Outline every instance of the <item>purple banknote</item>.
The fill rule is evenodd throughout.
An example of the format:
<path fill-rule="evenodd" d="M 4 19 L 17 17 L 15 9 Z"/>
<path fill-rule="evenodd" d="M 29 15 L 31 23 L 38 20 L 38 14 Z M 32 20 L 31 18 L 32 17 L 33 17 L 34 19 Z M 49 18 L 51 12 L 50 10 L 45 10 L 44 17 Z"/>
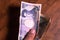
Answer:
<path fill-rule="evenodd" d="M 39 26 L 38 25 L 40 20 L 41 8 L 41 4 L 36 4 L 24 2 L 22 0 L 21 5 L 20 13 L 19 26 L 19 33 L 18 40 L 23 40 L 23 39 L 27 33 L 30 29 L 35 29 L 36 31 L 37 32 L 38 32 L 38 28 Z"/>

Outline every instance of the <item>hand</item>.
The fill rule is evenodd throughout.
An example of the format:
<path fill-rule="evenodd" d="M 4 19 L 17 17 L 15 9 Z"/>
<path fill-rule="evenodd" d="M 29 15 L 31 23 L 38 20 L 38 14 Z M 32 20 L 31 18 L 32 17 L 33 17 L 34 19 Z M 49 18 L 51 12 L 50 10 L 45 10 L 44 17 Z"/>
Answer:
<path fill-rule="evenodd" d="M 28 33 L 26 37 L 25 36 L 24 40 L 34 40 L 35 34 L 36 33 L 34 29 L 31 29 Z"/>

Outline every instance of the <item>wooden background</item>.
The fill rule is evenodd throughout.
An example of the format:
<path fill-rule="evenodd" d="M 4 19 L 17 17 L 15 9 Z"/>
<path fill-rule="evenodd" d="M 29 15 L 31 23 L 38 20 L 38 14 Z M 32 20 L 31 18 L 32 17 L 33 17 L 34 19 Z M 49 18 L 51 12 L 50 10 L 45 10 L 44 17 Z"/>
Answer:
<path fill-rule="evenodd" d="M 42 14 L 46 15 L 46 16 L 50 17 L 51 21 L 50 25 L 47 31 L 43 36 L 41 39 L 42 40 L 60 40 L 60 0 L 4 0 L 6 1 L 1 0 L 0 2 L 0 6 L 4 8 L 4 9 L 8 7 L 10 5 L 20 6 L 20 2 L 23 1 L 34 3 L 41 3 L 42 5 Z M 2 10 L 1 7 L 0 10 Z M 5 5 L 4 6 L 4 4 L 5 4 Z"/>

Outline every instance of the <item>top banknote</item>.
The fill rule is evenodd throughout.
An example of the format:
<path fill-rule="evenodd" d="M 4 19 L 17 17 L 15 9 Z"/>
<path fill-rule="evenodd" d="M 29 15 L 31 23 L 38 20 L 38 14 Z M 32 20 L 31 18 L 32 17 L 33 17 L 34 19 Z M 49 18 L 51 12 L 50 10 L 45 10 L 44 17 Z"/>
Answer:
<path fill-rule="evenodd" d="M 19 27 L 19 39 L 22 40 L 25 36 L 29 30 L 33 28 L 34 29 L 37 31 L 38 31 L 38 25 L 40 20 L 41 10 L 41 4 L 37 4 L 25 2 L 22 1 L 21 3 L 20 14 L 19 24 L 20 22 Z"/>

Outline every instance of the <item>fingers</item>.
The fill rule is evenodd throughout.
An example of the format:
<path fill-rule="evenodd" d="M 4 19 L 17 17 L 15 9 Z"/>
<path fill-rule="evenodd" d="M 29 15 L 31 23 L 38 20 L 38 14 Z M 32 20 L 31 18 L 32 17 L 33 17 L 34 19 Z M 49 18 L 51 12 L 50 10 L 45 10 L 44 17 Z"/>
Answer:
<path fill-rule="evenodd" d="M 33 40 L 35 36 L 35 32 L 36 33 L 34 29 L 32 29 L 32 31 L 31 29 L 27 35 L 24 40 Z"/>

